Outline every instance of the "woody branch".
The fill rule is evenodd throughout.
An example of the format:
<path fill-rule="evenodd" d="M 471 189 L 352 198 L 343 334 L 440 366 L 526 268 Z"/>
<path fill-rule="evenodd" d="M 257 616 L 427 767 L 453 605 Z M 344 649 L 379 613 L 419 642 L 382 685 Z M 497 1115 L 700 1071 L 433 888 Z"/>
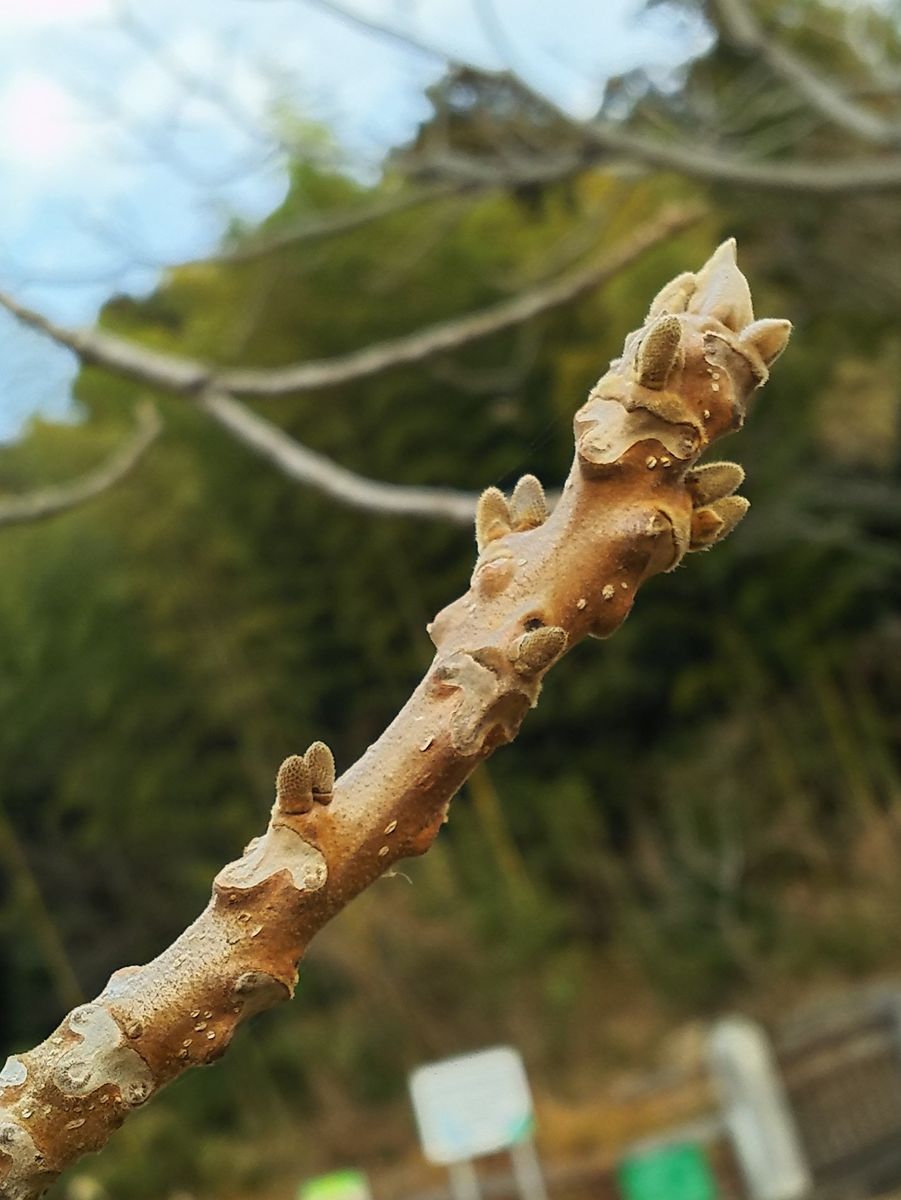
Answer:
<path fill-rule="evenodd" d="M 470 772 L 496 749 L 514 738 L 526 713 L 536 704 L 547 669 L 586 635 L 608 637 L 628 615 L 640 584 L 728 534 L 748 505 L 733 494 L 744 474 L 736 464 L 695 465 L 710 443 L 741 425 L 750 399 L 789 337 L 788 321 L 753 319 L 750 296 L 730 241 L 696 274 L 682 274 L 658 294 L 643 328 L 634 333 L 574 418 L 575 458 L 558 504 L 548 517 L 539 481 L 526 475 L 509 500 L 493 487 L 482 495 L 476 514 L 478 555 L 469 591 L 438 614 L 428 629 L 437 652 L 427 674 L 385 733 L 336 781 L 331 753 L 321 742 L 286 760 L 279 771 L 272 817 L 265 832 L 217 874 L 208 908 L 153 962 L 117 971 L 97 999 L 72 1011 L 44 1044 L 8 1060 L 0 1076 L 0 1189 L 7 1200 L 31 1200 L 82 1154 L 99 1149 L 129 1112 L 190 1066 L 208 1063 L 223 1053 L 241 1022 L 293 994 L 299 961 L 313 935 L 345 904 L 399 859 L 426 851 L 446 818 L 450 801 Z"/>

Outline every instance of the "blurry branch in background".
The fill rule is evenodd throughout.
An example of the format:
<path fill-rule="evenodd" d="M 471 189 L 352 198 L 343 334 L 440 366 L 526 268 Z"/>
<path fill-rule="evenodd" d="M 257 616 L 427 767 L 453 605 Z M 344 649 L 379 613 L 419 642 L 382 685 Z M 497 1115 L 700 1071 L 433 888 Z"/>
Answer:
<path fill-rule="evenodd" d="M 667 142 L 601 116 L 585 120 L 574 117 L 512 70 L 494 71 L 477 68 L 413 33 L 354 10 L 335 0 L 304 0 L 314 6 L 423 55 L 443 61 L 448 67 L 488 86 L 506 83 L 574 137 L 567 153 L 541 149 L 515 155 L 502 145 L 492 159 L 452 151 L 450 147 L 422 156 L 418 165 L 441 177 L 490 185 L 513 187 L 566 179 L 598 161 L 609 167 L 611 153 L 644 165 L 669 170 L 697 179 L 777 191 L 819 194 L 863 194 L 901 189 L 901 153 L 872 158 L 838 157 L 826 162 L 761 160 L 737 156 L 708 137 L 706 145 L 670 138 Z M 762 55 L 764 43 L 779 63 L 781 75 L 790 69 L 794 86 L 821 113 L 850 131 L 852 120 L 867 130 L 866 140 L 887 144 L 901 143 L 898 127 L 848 102 L 791 54 L 761 33 L 743 4 L 727 1 L 726 8 L 744 39 L 761 37 L 754 49 Z M 862 128 L 852 131 L 863 137 Z M 874 136 L 878 129 L 886 136 Z"/>
<path fill-rule="evenodd" d="M 524 323 L 517 332 L 516 342 L 508 361 L 501 365 L 486 367 L 470 366 L 452 358 L 435 358 L 427 367 L 432 378 L 461 392 L 471 395 L 483 396 L 512 391 L 521 387 L 537 361 L 543 340 L 541 330 Z"/>
<path fill-rule="evenodd" d="M 856 137 L 883 146 L 901 146 L 901 120 L 887 120 L 851 99 L 834 83 L 825 79 L 763 28 L 754 15 L 751 4 L 743 0 L 714 0 L 713 6 L 721 32 L 740 51 L 758 55 L 799 95 L 813 108 L 828 120 Z"/>
<path fill-rule="evenodd" d="M 293 479 L 313 487 L 350 506 L 372 511 L 466 522 L 472 518 L 477 496 L 449 489 L 412 487 L 366 479 L 311 450 L 234 398 L 276 396 L 316 390 L 368 378 L 397 367 L 416 364 L 522 324 L 543 313 L 564 306 L 608 281 L 653 247 L 701 219 L 704 211 L 697 206 L 671 206 L 638 228 L 596 262 L 551 283 L 523 291 L 514 298 L 472 314 L 433 325 L 402 338 L 374 344 L 353 353 L 318 362 L 301 363 L 281 368 L 218 371 L 209 364 L 148 349 L 100 330 L 74 330 L 58 325 L 0 292 L 0 304 L 23 323 L 73 351 L 84 364 L 92 364 L 145 384 L 191 398 L 203 411 L 242 442 Z"/>
<path fill-rule="evenodd" d="M 866 91 L 870 94 L 892 96 L 897 99 L 901 93 L 901 67 L 896 58 L 891 59 L 873 46 L 868 27 L 873 11 L 862 4 L 849 5 L 845 11 L 841 35 L 867 70 L 869 81 Z"/>
<path fill-rule="evenodd" d="M 412 210 L 442 199 L 469 194 L 478 189 L 468 182 L 448 181 L 416 191 L 406 190 L 395 196 L 317 217 L 308 216 L 292 224 L 286 225 L 266 236 L 254 238 L 198 261 L 228 263 L 245 263 L 282 251 L 300 242 L 313 242 L 355 231 L 383 218 Z"/>
<path fill-rule="evenodd" d="M 18 496 L 0 497 L 0 526 L 37 521 L 74 508 L 103 493 L 121 481 L 136 467 L 163 427 L 153 404 L 145 403 L 138 407 L 138 419 L 134 433 L 110 455 L 99 467 L 69 482 L 34 490 Z"/>
<path fill-rule="evenodd" d="M 431 152 L 420 163 L 440 175 L 487 185 L 515 187 L 558 182 L 573 176 L 593 164 L 610 166 L 610 151 L 648 166 L 669 170 L 695 179 L 789 193 L 855 195 L 901 190 L 901 155 L 865 159 L 847 158 L 821 164 L 810 161 L 764 161 L 739 158 L 714 146 L 701 150 L 686 142 L 664 141 L 637 133 L 612 121 L 600 119 L 582 122 L 567 117 L 571 128 L 580 134 L 584 142 L 578 151 L 542 160 L 540 155 L 514 163 L 472 156 L 450 149 Z"/>
<path fill-rule="evenodd" d="M 198 400 L 199 406 L 240 441 L 292 479 L 316 490 L 344 505 L 373 513 L 439 519 L 467 525 L 474 517 L 479 494 L 447 488 L 434 488 L 388 483 L 361 476 L 293 439 L 277 426 L 227 393 L 212 390 L 203 393 Z"/>
<path fill-rule="evenodd" d="M 232 393 L 250 397 L 272 397 L 336 386 L 374 376 L 398 367 L 412 365 L 518 326 L 541 314 L 571 303 L 613 277 L 646 251 L 701 219 L 704 210 L 694 206 L 670 206 L 626 237 L 598 261 L 553 282 L 524 291 L 513 298 L 468 315 L 441 322 L 406 336 L 375 344 L 343 356 L 317 362 L 303 362 L 275 368 L 229 370 L 218 374 L 214 382 Z"/>
<path fill-rule="evenodd" d="M 304 393 L 363 380 L 402 366 L 413 365 L 517 326 L 545 312 L 564 306 L 612 278 L 646 251 L 701 219 L 704 211 L 696 206 L 670 206 L 640 227 L 598 261 L 559 280 L 527 290 L 512 298 L 474 313 L 440 322 L 399 338 L 383 341 L 334 358 L 275 367 L 220 370 L 210 363 L 149 349 L 103 330 L 75 330 L 57 324 L 0 292 L 0 305 L 26 325 L 48 335 L 52 340 L 72 350 L 85 364 L 95 364 L 143 384 L 188 396 L 208 387 L 252 399 Z"/>

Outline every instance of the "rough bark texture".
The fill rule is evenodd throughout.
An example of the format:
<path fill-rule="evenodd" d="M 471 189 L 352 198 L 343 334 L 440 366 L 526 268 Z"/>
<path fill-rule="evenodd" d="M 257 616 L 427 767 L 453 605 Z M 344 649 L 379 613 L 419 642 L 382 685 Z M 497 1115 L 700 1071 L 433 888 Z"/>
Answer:
<path fill-rule="evenodd" d="M 100 996 L 70 1013 L 50 1038 L 32 1051 L 10 1058 L 0 1075 L 0 1193 L 9 1200 L 33 1198 L 80 1155 L 100 1148 L 129 1112 L 190 1066 L 208 1063 L 223 1053 L 242 1020 L 293 995 L 298 963 L 311 937 L 333 914 L 400 858 L 426 851 L 446 817 L 449 802 L 476 764 L 514 737 L 525 714 L 537 701 L 544 674 L 559 656 L 588 634 L 606 638 L 626 618 L 642 581 L 677 565 L 688 550 L 706 548 L 727 534 L 745 512 L 746 502 L 732 494 L 744 475 L 733 463 L 694 468 L 711 441 L 740 427 L 751 395 L 788 339 L 788 321 L 754 321 L 747 284 L 735 264 L 735 243 L 727 242 L 697 275 L 685 274 L 662 289 L 642 329 L 635 332 L 575 417 L 575 460 L 554 512 L 547 516 L 540 483 L 527 475 L 509 501 L 495 488 L 484 493 L 475 518 L 479 553 L 469 591 L 438 614 L 428 629 L 437 651 L 426 676 L 388 729 L 336 783 L 331 755 L 321 742 L 284 763 L 278 774 L 276 799 L 268 829 L 217 875 L 208 907 L 174 944 L 149 964 L 117 970 Z"/>

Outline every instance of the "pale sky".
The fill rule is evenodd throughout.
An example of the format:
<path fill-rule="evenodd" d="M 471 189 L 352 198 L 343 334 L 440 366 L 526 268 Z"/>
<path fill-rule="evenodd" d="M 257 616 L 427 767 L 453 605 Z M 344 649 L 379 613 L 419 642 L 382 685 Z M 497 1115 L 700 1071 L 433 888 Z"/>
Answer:
<path fill-rule="evenodd" d="M 407 138 L 427 111 L 421 92 L 441 74 L 441 64 L 333 17 L 308 0 L 157 0 L 151 5 L 112 0 L 0 0 L 0 287 L 62 321 L 90 325 L 105 300 L 118 292 L 145 293 L 157 283 L 161 266 L 213 252 L 229 218 L 258 219 L 276 207 L 286 193 L 285 156 L 277 141 L 278 113 L 294 113 L 329 125 L 347 162 L 360 172 L 374 169 L 385 150 Z M 584 116 L 594 110 L 606 77 L 640 65 L 670 71 L 704 46 L 704 30 L 660 9 L 643 14 L 641 0 L 495 0 L 489 11 L 484 0 L 347 0 L 359 12 L 385 19 L 482 66 L 503 66 L 502 56 L 565 107 Z M 30 414 L 69 416 L 69 389 L 76 367 L 71 358 L 0 314 L 0 439 L 16 437 Z"/>

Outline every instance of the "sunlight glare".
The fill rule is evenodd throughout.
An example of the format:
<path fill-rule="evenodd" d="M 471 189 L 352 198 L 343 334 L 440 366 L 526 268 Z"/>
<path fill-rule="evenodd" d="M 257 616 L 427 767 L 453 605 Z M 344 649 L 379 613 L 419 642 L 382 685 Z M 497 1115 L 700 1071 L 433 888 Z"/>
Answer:
<path fill-rule="evenodd" d="M 20 166 L 42 171 L 51 170 L 72 159 L 84 145 L 84 129 L 78 119 L 77 107 L 73 99 L 65 90 L 46 78 L 35 74 L 19 74 L 0 96 L 0 156 Z"/>

